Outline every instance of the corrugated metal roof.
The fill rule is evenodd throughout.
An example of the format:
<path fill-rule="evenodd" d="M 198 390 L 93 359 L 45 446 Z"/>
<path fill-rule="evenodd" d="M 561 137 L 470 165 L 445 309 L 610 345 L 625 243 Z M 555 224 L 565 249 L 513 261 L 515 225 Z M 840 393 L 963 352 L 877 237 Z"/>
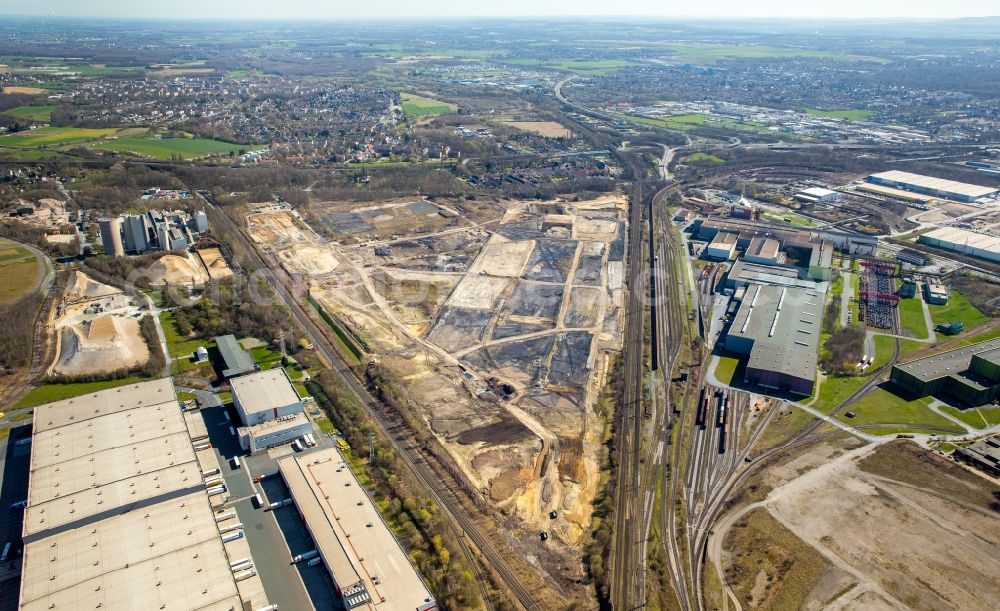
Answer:
<path fill-rule="evenodd" d="M 217 346 L 225 364 L 225 368 L 223 372 L 223 377 L 230 377 L 254 371 L 256 365 L 252 355 L 245 351 L 233 335 L 223 335 L 215 338 Z"/>

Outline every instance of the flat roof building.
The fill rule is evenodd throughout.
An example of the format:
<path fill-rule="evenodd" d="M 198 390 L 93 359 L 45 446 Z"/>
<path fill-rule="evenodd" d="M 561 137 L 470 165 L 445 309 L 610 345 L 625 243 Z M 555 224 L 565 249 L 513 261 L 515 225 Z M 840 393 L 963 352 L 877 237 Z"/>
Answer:
<path fill-rule="evenodd" d="M 214 338 L 224 363 L 224 368 L 222 372 L 223 377 L 227 379 L 251 372 L 256 370 L 256 364 L 251 354 L 244 350 L 237 340 L 234 335 L 225 335 Z"/>
<path fill-rule="evenodd" d="M 817 290 L 817 283 L 810 279 L 801 277 L 799 269 L 793 267 L 772 265 L 751 262 L 741 258 L 733 264 L 726 277 L 726 287 L 734 289 L 756 284 L 772 285 L 782 287 L 794 287 L 812 290 Z"/>
<path fill-rule="evenodd" d="M 1000 436 L 995 435 L 978 441 L 968 446 L 955 448 L 955 457 L 982 470 L 995 477 L 1000 477 Z"/>
<path fill-rule="evenodd" d="M 279 367 L 241 376 L 230 380 L 234 404 L 245 427 L 305 411 L 303 402 L 284 370 Z"/>
<path fill-rule="evenodd" d="M 705 256 L 709 258 L 725 260 L 729 260 L 733 258 L 737 246 L 738 234 L 727 232 L 718 232 L 712 239 L 705 250 Z"/>
<path fill-rule="evenodd" d="M 743 381 L 767 388 L 804 395 L 811 395 L 816 374 L 818 343 L 822 328 L 823 296 L 808 289 L 751 284 L 747 288 L 739 308 L 726 334 L 725 344 L 726 350 L 749 356 Z"/>
<path fill-rule="evenodd" d="M 703 240 L 712 240 L 718 232 L 734 232 L 739 234 L 737 247 L 745 249 L 754 237 L 769 237 L 780 241 L 784 249 L 793 246 L 809 249 L 815 240 L 830 240 L 836 248 L 852 254 L 865 255 L 875 255 L 878 247 L 878 237 L 838 230 L 799 228 L 786 225 L 759 221 L 730 218 L 696 219 L 690 226 L 694 235 Z"/>
<path fill-rule="evenodd" d="M 754 263 L 769 264 L 781 263 L 780 243 L 777 239 L 762 237 L 756 237 L 751 240 L 742 257 L 746 261 Z"/>
<path fill-rule="evenodd" d="M 1000 338 L 955 349 L 894 366 L 891 371 L 890 380 L 903 389 L 918 396 L 926 396 L 941 393 L 952 396 L 965 404 L 974 406 L 988 403 L 1000 395 Z"/>
<path fill-rule="evenodd" d="M 291 492 L 293 500 L 306 526 L 346 608 L 385 611 L 427 611 L 437 608 L 437 604 L 401 546 L 381 517 L 363 488 L 337 449 L 331 448 L 283 458 L 278 461 L 279 471 Z"/>
<path fill-rule="evenodd" d="M 170 378 L 101 391 L 35 408 L 28 498 L 23 529 L 25 543 L 19 608 L 28 611 L 59 609 L 151 609 L 239 611 L 244 608 L 206 491 L 204 476 Z"/>
<path fill-rule="evenodd" d="M 995 187 L 987 187 L 895 170 L 869 175 L 866 180 L 871 183 L 961 202 L 973 202 L 979 199 L 996 195 L 1000 190 Z"/>
<path fill-rule="evenodd" d="M 926 284 L 926 297 L 927 303 L 938 305 L 945 305 L 948 301 L 948 290 L 946 286 L 939 284 Z"/>
<path fill-rule="evenodd" d="M 800 201 L 811 203 L 824 202 L 831 202 L 839 200 L 839 193 L 828 189 L 817 187 L 809 187 L 794 194 L 794 198 Z"/>
<path fill-rule="evenodd" d="M 310 433 L 313 431 L 312 423 L 304 413 L 296 413 L 273 420 L 265 421 L 249 427 L 239 427 L 238 432 L 241 447 L 252 454 L 258 453 L 279 445 L 291 442 L 297 438 Z"/>
<path fill-rule="evenodd" d="M 921 235 L 918 239 L 920 243 L 945 249 L 996 262 L 1000 262 L 1000 237 L 972 231 L 955 227 L 942 227 Z"/>

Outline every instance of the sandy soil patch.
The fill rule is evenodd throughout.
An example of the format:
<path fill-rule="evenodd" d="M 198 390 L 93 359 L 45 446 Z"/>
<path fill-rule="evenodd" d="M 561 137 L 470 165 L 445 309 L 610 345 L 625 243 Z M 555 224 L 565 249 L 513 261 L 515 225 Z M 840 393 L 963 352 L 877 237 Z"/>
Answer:
<path fill-rule="evenodd" d="M 36 87 L 24 86 L 3 86 L 3 93 L 35 95 L 45 93 L 44 89 Z"/>
<path fill-rule="evenodd" d="M 557 122 L 551 121 L 509 121 L 504 123 L 519 130 L 551 138 L 570 138 L 574 136 L 573 132 Z"/>
<path fill-rule="evenodd" d="M 74 271 L 72 277 L 67 285 L 64 295 L 64 301 L 71 302 L 87 299 L 96 299 L 122 293 L 120 289 L 96 281 L 79 271 Z"/>
<path fill-rule="evenodd" d="M 325 248 L 307 244 L 296 244 L 277 253 L 282 264 L 288 272 L 293 274 L 297 273 L 309 276 L 319 276 L 328 274 L 336 269 L 339 264 L 336 258 L 331 251 Z"/>
<path fill-rule="evenodd" d="M 865 576 L 880 596 L 891 598 L 915 609 L 967 609 L 992 608 L 1000 593 L 1000 525 L 985 505 L 979 505 L 926 488 L 881 477 L 858 469 L 857 456 L 814 471 L 774 491 L 770 497 L 770 510 L 785 526 L 843 568 Z M 934 476 L 947 479 L 949 475 L 942 472 Z M 981 487 L 991 488 L 984 479 Z"/>
<path fill-rule="evenodd" d="M 221 252 L 218 248 L 207 248 L 197 251 L 199 256 L 211 279 L 216 280 L 220 280 L 231 277 L 233 273 Z"/>
<path fill-rule="evenodd" d="M 146 275 L 153 286 L 176 285 L 202 285 L 208 280 L 208 275 L 202 267 L 188 256 L 183 257 L 176 255 L 165 255 L 148 267 Z"/>
<path fill-rule="evenodd" d="M 601 242 L 609 242 L 614 239 L 618 228 L 618 224 L 615 220 L 597 219 L 589 219 L 585 217 L 578 216 L 574 225 L 573 238 L 579 240 L 589 240 Z"/>
<path fill-rule="evenodd" d="M 490 309 L 509 284 L 508 280 L 501 278 L 496 278 L 485 276 L 478 276 L 468 275 L 458 285 L 448 301 L 450 306 L 472 309 Z"/>
<path fill-rule="evenodd" d="M 43 237 L 47 243 L 58 244 L 65 244 L 72 243 L 76 236 L 69 234 L 48 234 Z"/>
<path fill-rule="evenodd" d="M 63 327 L 61 333 L 61 345 L 59 358 L 54 368 L 55 373 L 67 375 L 80 375 L 112 371 L 142 365 L 149 359 L 149 350 L 141 335 L 138 321 L 134 318 L 125 318 L 108 315 L 78 324 Z"/>
<path fill-rule="evenodd" d="M 265 212 L 247 215 L 248 232 L 253 239 L 259 243 L 271 245 L 276 244 L 286 244 L 307 242 L 311 240 L 296 217 L 287 211 L 280 211 L 276 212 Z"/>
<path fill-rule="evenodd" d="M 485 274 L 496 276 L 517 277 L 521 275 L 533 248 L 535 241 L 524 241 L 512 242 L 495 233 L 491 238 L 469 270 L 470 273 Z"/>

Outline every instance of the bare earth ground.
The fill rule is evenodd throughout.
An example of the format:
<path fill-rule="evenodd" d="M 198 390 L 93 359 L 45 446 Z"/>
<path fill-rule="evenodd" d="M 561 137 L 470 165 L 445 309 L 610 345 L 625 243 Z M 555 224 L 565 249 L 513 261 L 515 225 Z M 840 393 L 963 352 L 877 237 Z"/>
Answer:
<path fill-rule="evenodd" d="M 216 280 L 221 280 L 232 276 L 233 272 L 218 248 L 205 248 L 197 251 L 200 258 L 211 279 Z"/>
<path fill-rule="evenodd" d="M 586 202 L 530 202 L 483 200 L 374 202 L 353 206 L 344 203 L 311 205 L 309 221 L 318 231 L 300 228 L 293 212 L 249 215 L 250 234 L 289 270 L 310 274 L 309 295 L 376 354 L 381 366 L 391 371 L 428 426 L 489 505 L 505 517 L 525 556 L 545 571 L 554 555 L 578 557 L 577 545 L 590 525 L 591 506 L 599 481 L 600 436 L 605 425 L 592 409 L 604 375 L 608 352 L 620 349 L 623 294 L 621 274 L 625 245 L 625 197 L 607 196 Z M 538 541 L 540 529 L 552 536 L 543 547 Z M 335 237 L 329 243 L 316 234 Z"/>
<path fill-rule="evenodd" d="M 791 608 L 862 609 L 901 608 L 926 609 L 992 609 L 1000 598 L 1000 529 L 996 506 L 998 486 L 950 461 L 907 442 L 892 442 L 879 447 L 868 446 L 841 454 L 774 489 L 760 505 L 769 512 L 764 518 L 748 512 L 727 535 L 725 546 L 740 545 L 728 554 L 728 573 L 742 578 L 729 583 L 747 608 Z M 798 560 L 814 568 L 805 580 L 791 574 Z M 755 533 L 765 533 L 750 550 L 744 544 Z M 764 573 L 755 575 L 752 588 L 746 580 L 755 567 Z M 782 467 L 787 477 L 795 467 L 791 464 Z M 821 557 L 825 568 L 815 567 L 817 556 Z"/>
<path fill-rule="evenodd" d="M 574 136 L 573 132 L 557 122 L 549 121 L 507 121 L 505 124 L 520 130 L 533 133 L 544 137 L 557 138 L 569 138 Z"/>
<path fill-rule="evenodd" d="M 137 315 L 142 314 L 136 302 L 117 288 L 97 282 L 77 270 L 68 284 L 63 299 L 62 314 L 53 320 L 53 327 L 58 335 L 56 356 L 51 368 L 52 372 L 65 375 L 81 375 L 112 371 L 144 364 L 149 358 L 149 349 L 141 335 Z"/>
<path fill-rule="evenodd" d="M 150 265 L 146 274 L 150 283 L 155 286 L 174 285 L 181 285 L 194 286 L 201 285 L 208 281 L 208 274 L 199 262 L 193 259 L 191 255 L 181 256 L 171 254 L 163 256 Z"/>

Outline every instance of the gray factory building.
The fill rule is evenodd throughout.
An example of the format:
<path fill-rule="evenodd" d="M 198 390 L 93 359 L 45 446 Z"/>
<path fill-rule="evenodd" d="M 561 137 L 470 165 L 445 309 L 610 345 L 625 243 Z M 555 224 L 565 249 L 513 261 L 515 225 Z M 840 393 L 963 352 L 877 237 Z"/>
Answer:
<path fill-rule="evenodd" d="M 770 389 L 805 395 L 812 393 L 816 373 L 818 344 L 821 331 L 823 296 L 809 289 L 751 284 L 747 288 L 736 314 L 726 334 L 725 350 L 748 356 L 744 382 Z"/>

